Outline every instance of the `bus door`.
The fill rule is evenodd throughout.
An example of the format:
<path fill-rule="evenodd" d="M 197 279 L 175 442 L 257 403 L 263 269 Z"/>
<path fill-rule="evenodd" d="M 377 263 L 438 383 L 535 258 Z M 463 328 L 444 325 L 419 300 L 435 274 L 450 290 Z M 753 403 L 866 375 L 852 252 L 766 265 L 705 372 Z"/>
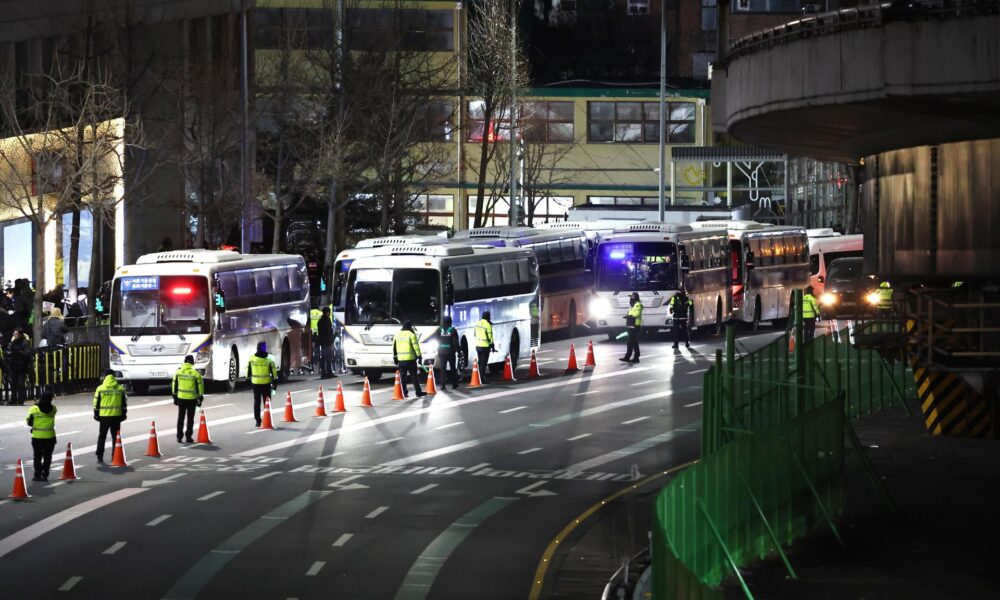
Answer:
<path fill-rule="evenodd" d="M 742 308 L 745 294 L 745 283 L 743 275 L 744 258 L 743 245 L 740 239 L 730 239 L 730 282 L 732 298 L 732 307 L 734 311 Z"/>

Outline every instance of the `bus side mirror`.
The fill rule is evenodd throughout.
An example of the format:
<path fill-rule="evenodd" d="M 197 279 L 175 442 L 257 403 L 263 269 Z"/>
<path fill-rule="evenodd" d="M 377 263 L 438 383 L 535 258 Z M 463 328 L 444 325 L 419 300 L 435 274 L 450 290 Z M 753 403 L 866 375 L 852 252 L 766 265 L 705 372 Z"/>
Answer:
<path fill-rule="evenodd" d="M 346 274 L 342 273 L 337 273 L 334 277 L 334 283 L 332 296 L 335 302 L 341 297 L 344 283 L 346 278 Z"/>
<path fill-rule="evenodd" d="M 585 272 L 592 272 L 594 269 L 594 264 L 596 256 L 596 247 L 592 247 L 587 250 L 584 262 L 584 268 Z"/>
<path fill-rule="evenodd" d="M 821 275 L 817 277 L 817 281 L 822 284 L 825 280 L 825 278 Z"/>
<path fill-rule="evenodd" d="M 444 286 L 444 305 L 450 305 L 454 304 L 454 286 L 451 281 L 447 281 Z"/>
<path fill-rule="evenodd" d="M 682 252 L 681 257 L 681 273 L 686 276 L 690 270 L 690 260 L 686 252 Z"/>
<path fill-rule="evenodd" d="M 226 306 L 225 297 L 224 293 L 220 290 L 216 290 L 214 294 L 214 303 L 215 309 L 217 313 L 222 314 L 226 312 Z"/>
<path fill-rule="evenodd" d="M 754 253 L 751 251 L 747 251 L 745 258 L 745 267 L 749 270 L 754 268 Z"/>

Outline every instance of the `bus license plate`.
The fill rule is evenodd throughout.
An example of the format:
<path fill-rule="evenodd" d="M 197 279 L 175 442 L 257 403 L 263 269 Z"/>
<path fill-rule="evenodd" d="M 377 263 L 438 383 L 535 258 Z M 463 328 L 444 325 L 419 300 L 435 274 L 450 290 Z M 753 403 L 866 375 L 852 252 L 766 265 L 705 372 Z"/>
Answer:
<path fill-rule="evenodd" d="M 150 371 L 150 377 L 155 378 L 165 378 L 168 376 L 166 371 L 154 370 L 155 371 Z"/>

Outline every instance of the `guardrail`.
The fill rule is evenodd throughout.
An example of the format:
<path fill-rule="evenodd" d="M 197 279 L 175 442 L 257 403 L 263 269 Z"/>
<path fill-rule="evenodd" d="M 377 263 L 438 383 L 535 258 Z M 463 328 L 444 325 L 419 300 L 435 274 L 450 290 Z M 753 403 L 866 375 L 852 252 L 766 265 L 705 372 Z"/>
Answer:
<path fill-rule="evenodd" d="M 14 387 L 23 386 L 25 399 L 35 399 L 43 390 L 49 390 L 56 394 L 66 394 L 92 390 L 99 382 L 101 374 L 101 364 L 102 346 L 97 343 L 81 343 L 58 347 L 46 347 L 33 350 L 27 371 L 14 370 L 0 351 L 0 402 L 9 403 L 15 398 Z"/>

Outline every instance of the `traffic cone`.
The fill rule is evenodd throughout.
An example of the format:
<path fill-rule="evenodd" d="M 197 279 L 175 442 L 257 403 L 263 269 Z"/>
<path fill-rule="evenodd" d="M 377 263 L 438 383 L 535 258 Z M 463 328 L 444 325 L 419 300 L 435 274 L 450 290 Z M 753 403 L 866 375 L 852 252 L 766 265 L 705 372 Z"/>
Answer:
<path fill-rule="evenodd" d="M 204 409 L 200 410 L 200 417 L 199 428 L 196 443 L 203 444 L 211 444 L 212 442 L 209 435 L 209 432 Z"/>
<path fill-rule="evenodd" d="M 503 381 L 515 381 L 510 355 L 508 354 L 505 359 L 504 368 L 502 378 Z"/>
<path fill-rule="evenodd" d="M 529 369 L 528 378 L 531 379 L 539 378 L 540 376 L 536 355 L 536 351 L 532 348 Z"/>
<path fill-rule="evenodd" d="M 322 386 L 319 386 L 315 411 L 314 416 L 317 417 L 323 417 L 327 416 L 325 410 L 324 392 Z M 338 387 L 340 385 L 338 381 Z"/>
<path fill-rule="evenodd" d="M 788 351 L 790 353 L 794 352 L 796 343 L 795 334 L 794 329 L 789 332 Z"/>
<path fill-rule="evenodd" d="M 75 469 L 75 462 L 72 454 L 71 443 L 68 443 L 64 463 L 63 472 L 59 479 L 62 480 L 72 481 L 78 479 Z"/>
<path fill-rule="evenodd" d="M 294 415 L 294 408 L 292 402 L 291 392 L 289 390 L 286 394 L 286 401 L 284 409 L 283 422 L 297 422 Z"/>
<path fill-rule="evenodd" d="M 586 368 L 592 368 L 596 367 L 596 362 L 594 352 L 593 344 L 592 340 L 588 340 L 588 350 L 584 366 Z"/>
<path fill-rule="evenodd" d="M 364 382 L 363 390 L 361 400 L 361 407 L 372 407 L 370 384 L 368 379 L 366 375 Z"/>
<path fill-rule="evenodd" d="M 478 364 L 478 359 L 474 359 L 473 367 L 470 382 L 468 388 L 474 388 L 481 387 L 484 385 L 481 381 L 479 369 Z"/>
<path fill-rule="evenodd" d="M 428 368 L 428 374 L 425 389 L 425 394 L 436 394 L 437 392 L 434 372 L 434 368 Z"/>
<path fill-rule="evenodd" d="M 162 456 L 159 449 L 158 443 L 158 439 L 155 428 L 155 421 L 152 420 L 147 449 L 145 456 L 156 457 L 158 458 Z"/>
<path fill-rule="evenodd" d="M 30 497 L 27 491 L 24 479 L 22 462 L 20 457 L 17 462 L 14 484 L 13 483 L 12 493 L 7 497 L 14 500 L 23 500 Z"/>
<path fill-rule="evenodd" d="M 343 389 L 342 385 L 339 380 L 337 386 L 337 391 L 335 399 L 335 406 L 332 412 L 346 412 Z"/>
<path fill-rule="evenodd" d="M 275 429 L 272 422 L 270 399 L 266 399 L 264 402 L 264 406 L 263 411 L 261 429 L 268 429 L 272 430 Z"/>
<path fill-rule="evenodd" d="M 395 379 L 392 400 L 405 400 L 402 389 L 400 371 L 396 370 Z"/>
<path fill-rule="evenodd" d="M 566 374 L 575 373 L 579 371 L 577 360 L 575 352 L 575 346 L 571 343 L 567 367 L 565 371 Z"/>
<path fill-rule="evenodd" d="M 116 435 L 111 466 L 116 467 L 128 467 L 120 434 L 120 430 Z"/>

